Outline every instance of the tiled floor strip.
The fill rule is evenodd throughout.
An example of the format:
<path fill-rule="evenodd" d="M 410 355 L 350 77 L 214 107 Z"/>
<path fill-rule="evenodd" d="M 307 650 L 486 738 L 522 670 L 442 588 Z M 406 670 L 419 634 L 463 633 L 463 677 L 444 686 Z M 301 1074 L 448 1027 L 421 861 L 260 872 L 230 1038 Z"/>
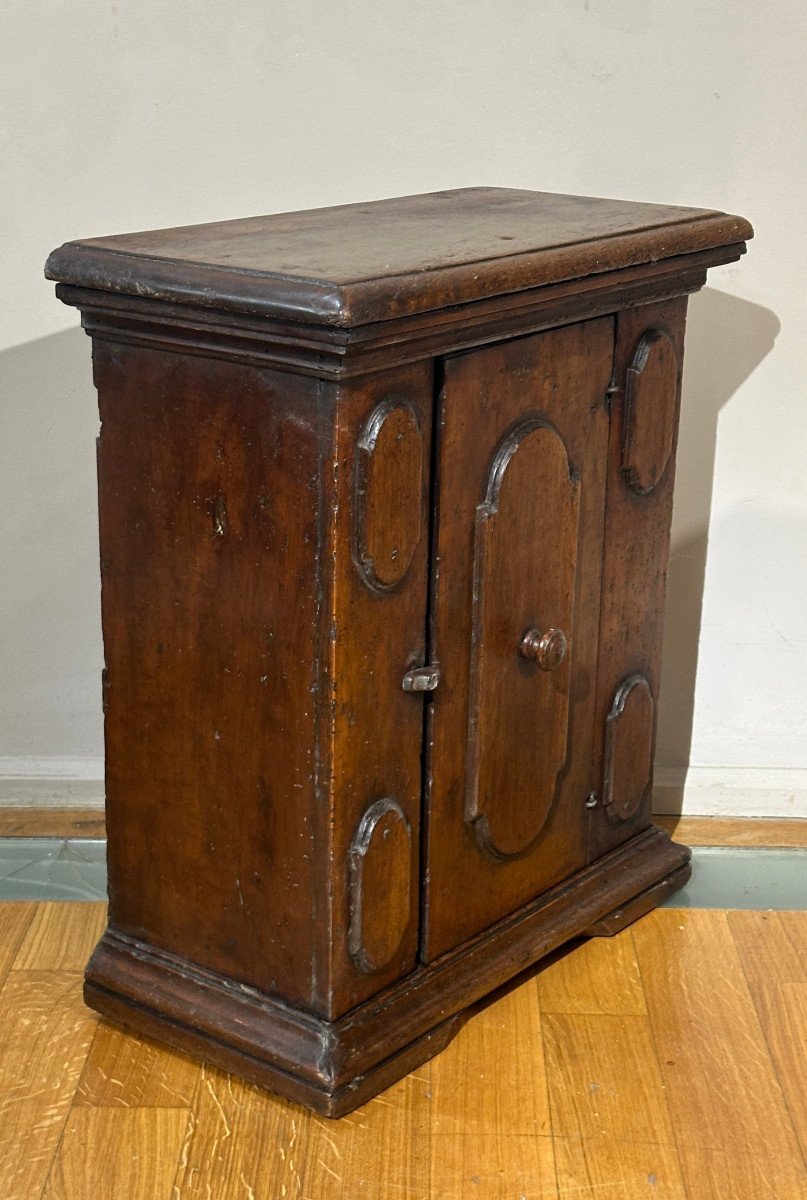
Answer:
<path fill-rule="evenodd" d="M 793 910 L 807 909 L 807 850 L 711 847 L 696 847 L 693 851 L 693 877 L 687 886 L 668 900 L 666 907 Z M 106 897 L 105 841 L 90 839 L 16 838 L 0 838 L 0 900 L 98 900 Z"/>

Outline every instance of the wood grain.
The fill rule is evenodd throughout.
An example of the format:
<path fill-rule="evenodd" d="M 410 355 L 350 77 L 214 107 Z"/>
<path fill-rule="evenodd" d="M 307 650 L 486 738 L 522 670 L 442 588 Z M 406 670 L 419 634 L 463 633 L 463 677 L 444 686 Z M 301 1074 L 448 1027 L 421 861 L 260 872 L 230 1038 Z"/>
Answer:
<path fill-rule="evenodd" d="M 807 1090 L 804 1085 L 807 1074 L 807 912 L 752 912 L 728 913 L 728 923 L 739 954 L 771 1059 L 775 1067 L 789 1114 L 807 1163 Z"/>
<path fill-rule="evenodd" d="M 676 840 L 689 845 L 728 846 L 770 848 L 807 848 L 807 820 L 760 818 L 750 819 L 654 815 L 653 820 Z"/>
<path fill-rule="evenodd" d="M 0 837 L 83 838 L 102 839 L 106 836 L 104 808 L 43 808 L 11 807 L 0 809 Z"/>
<path fill-rule="evenodd" d="M 199 1078 L 200 1066 L 198 1062 L 179 1052 L 170 1050 L 151 1040 L 101 1021 L 98 1026 L 77 1087 L 74 1105 L 95 1107 L 154 1108 L 190 1107 Z"/>
<path fill-rule="evenodd" d="M 608 420 L 605 405 L 612 364 L 614 326 L 611 318 L 577 325 L 448 359 L 439 404 L 437 462 L 439 489 L 429 660 L 444 665 L 444 677 L 430 704 L 425 947 L 429 961 L 521 905 L 582 865 L 586 858 L 588 817 L 583 802 L 589 787 Z M 550 531 L 544 526 L 546 553 L 536 552 L 534 588 L 514 587 L 511 576 L 493 577 L 487 602 L 502 630 L 510 627 L 511 605 L 524 624 L 512 626 L 509 654 L 501 640 L 495 648 L 503 658 L 500 669 L 519 682 L 520 707 L 505 709 L 511 721 L 496 744 L 484 747 L 493 757 L 485 774 L 519 782 L 519 795 L 526 794 L 531 771 L 553 734 L 540 728 L 541 717 L 557 708 L 569 726 L 568 757 L 552 795 L 538 798 L 552 812 L 535 845 L 519 858 L 496 861 L 474 838 L 467 819 L 466 799 L 477 731 L 469 718 L 475 660 L 472 648 L 483 632 L 472 605 L 475 584 L 470 554 L 479 506 L 485 502 L 491 462 L 509 434 L 538 417 L 556 428 L 565 448 L 567 491 L 570 468 L 581 484 L 577 536 L 563 540 L 567 553 L 575 553 L 573 621 L 565 630 L 572 648 L 560 671 L 546 673 L 517 655 L 526 624 L 545 629 L 565 607 L 553 576 L 557 571 Z M 553 606 L 527 617 L 522 605 Z M 555 703 L 541 704 L 542 694 L 557 687 Z M 511 526 L 512 539 L 519 539 L 520 519 Z M 536 684 L 535 697 L 528 703 L 528 683 Z M 507 805 L 507 790 L 503 783 L 501 804 Z"/>
<path fill-rule="evenodd" d="M 555 1137 L 554 1142 L 556 1176 L 559 1200 L 687 1200 L 688 1194 L 684 1188 L 676 1147 L 662 1143 L 618 1140 L 608 1136 L 584 1138 Z M 699 1193 L 693 1192 L 688 1200 L 701 1200 Z"/>
<path fill-rule="evenodd" d="M 91 334 L 101 425 L 98 448 L 110 921 L 86 974 L 85 998 L 99 1011 L 332 1117 L 348 1112 L 441 1049 L 459 1029 L 464 1009 L 572 936 L 633 921 L 686 880 L 688 852 L 649 824 L 655 709 L 686 299 L 712 266 L 739 258 L 749 223 L 718 212 L 500 189 L 479 188 L 72 243 L 53 253 L 46 269 Z M 441 685 L 427 697 L 400 685 L 424 668 Z M 614 1014 L 552 1014 L 554 1023 L 624 1019 Z M 614 728 L 602 755 L 607 714 Z"/>
<path fill-rule="evenodd" d="M 37 905 L 32 902 L 0 902 L 0 987 L 1 987 L 37 910 Z"/>
<path fill-rule="evenodd" d="M 184 1109 L 165 1109 L 75 1108 L 70 1114 L 45 1188 L 43 1200 L 116 1200 L 119 1196 L 131 1200 L 171 1200 L 174 1180 L 179 1166 L 191 1115 Z"/>
<path fill-rule="evenodd" d="M 165 300 L 328 325 L 350 326 L 477 301 L 481 298 L 706 249 L 722 248 L 735 259 L 743 250 L 736 246 L 754 233 L 747 220 L 708 210 L 485 187 L 463 189 L 313 210 L 85 240 L 67 244 L 52 253 L 46 267 L 46 277 L 97 289 L 152 296 Z"/>
<path fill-rule="evenodd" d="M 797 1176 L 805 1170 L 792 1123 L 724 911 L 657 910 L 632 929 L 651 1023 L 671 1112 L 675 1114 L 675 1134 L 684 1173 L 690 1189 L 704 1168 L 704 1152 L 745 1153 L 751 1146 L 755 1168 L 774 1179 L 778 1173 Z M 807 1194 L 807 1175 L 802 1175 L 802 1184 Z"/>
<path fill-rule="evenodd" d="M 192 1110 L 192 1130 L 177 1179 L 176 1200 L 229 1196 L 286 1197 L 290 1200 L 339 1200 L 345 1195 L 375 1200 L 380 1185 L 392 1196 L 428 1196 L 428 1135 L 426 1086 L 416 1073 L 338 1123 L 325 1122 L 213 1068 L 204 1068 Z"/>
<path fill-rule="evenodd" d="M 443 1053 L 343 1120 L 327 1122 L 239 1080 L 97 1021 L 82 1007 L 78 973 L 12 969 L 0 996 L 0 1191 L 4 1200 L 128 1200 L 377 1200 L 518 1200 L 519 1196 L 568 1200 L 799 1200 L 807 1193 L 804 1169 L 788 1121 L 804 1135 L 803 1078 L 807 1005 L 807 913 L 666 911 L 647 917 L 631 931 L 580 946 L 477 1013 Z M 8 911 L 38 913 L 39 945 L 54 943 L 59 929 L 95 926 L 91 905 L 1 905 L 0 929 Z M 74 921 L 59 915 L 60 907 L 77 911 Z"/>
<path fill-rule="evenodd" d="M 92 1039 L 97 1020 L 82 1003 L 80 975 L 49 971 L 11 971 L 0 993 L 0 1194 L 4 1200 L 31 1200 L 40 1196 L 66 1119 L 75 1088 Z M 96 1146 L 95 1152 L 103 1159 L 107 1148 Z"/>
<path fill-rule="evenodd" d="M 14 965 L 15 970 L 83 972 L 105 925 L 107 905 L 103 902 L 85 903 L 44 902 L 37 905 L 36 911 L 19 949 Z"/>
<path fill-rule="evenodd" d="M 647 1017 L 546 1013 L 542 1018 L 553 1133 L 565 1137 L 595 1138 L 608 1135 L 618 1140 L 644 1141 L 650 1129 L 653 1142 L 673 1145 L 673 1132 L 664 1087 L 655 1054 L 652 1031 Z"/>
<path fill-rule="evenodd" d="M 547 965 L 540 970 L 537 979 L 538 996 L 542 1013 L 551 1013 L 636 1016 L 647 1015 L 640 973 L 632 940 L 627 930 L 610 939 L 596 938 L 577 943 L 568 951 L 562 951 Z"/>
<path fill-rule="evenodd" d="M 618 312 L 611 401 L 600 621 L 596 673 L 596 700 L 593 722 L 594 749 L 589 792 L 609 797 L 607 740 L 608 716 L 623 685 L 633 677 L 643 677 L 653 699 L 658 697 L 666 581 L 675 466 L 674 455 L 679 410 L 687 297 L 680 297 Z M 666 331 L 678 365 L 672 412 L 673 432 L 672 452 L 662 477 L 649 494 L 639 494 L 630 487 L 623 468 L 626 379 L 638 345 L 649 330 Z M 650 823 L 652 788 L 646 786 L 635 809 L 627 807 L 624 820 L 619 820 L 619 805 L 598 804 L 591 812 L 589 851 L 590 862 Z M 642 708 L 645 719 L 634 730 L 633 754 L 643 765 L 639 777 L 652 768 L 655 742 L 655 713 L 648 704 Z M 664 408 L 646 393 L 646 420 L 664 422 L 668 397 L 663 397 Z"/>
<path fill-rule="evenodd" d="M 457 1200 L 473 1197 L 505 1197 L 554 1194 L 554 1168 L 548 1098 L 542 1046 L 540 1017 L 533 978 L 497 999 L 472 1018 L 446 1050 L 431 1062 L 431 1195 Z"/>

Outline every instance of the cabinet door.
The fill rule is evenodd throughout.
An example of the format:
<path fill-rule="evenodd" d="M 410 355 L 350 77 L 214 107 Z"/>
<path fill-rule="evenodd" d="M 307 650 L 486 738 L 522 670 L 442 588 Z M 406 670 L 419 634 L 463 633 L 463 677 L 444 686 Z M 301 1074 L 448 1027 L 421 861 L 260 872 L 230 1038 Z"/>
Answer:
<path fill-rule="evenodd" d="M 427 732 L 427 867 L 424 884 L 424 953 L 430 960 L 513 910 L 586 863 L 588 816 L 586 805 L 592 761 L 595 685 L 608 431 L 607 392 L 613 366 L 614 319 L 602 318 L 445 359 L 438 415 L 436 462 L 437 517 L 433 540 L 429 658 L 441 666 L 442 680 L 429 705 Z"/>

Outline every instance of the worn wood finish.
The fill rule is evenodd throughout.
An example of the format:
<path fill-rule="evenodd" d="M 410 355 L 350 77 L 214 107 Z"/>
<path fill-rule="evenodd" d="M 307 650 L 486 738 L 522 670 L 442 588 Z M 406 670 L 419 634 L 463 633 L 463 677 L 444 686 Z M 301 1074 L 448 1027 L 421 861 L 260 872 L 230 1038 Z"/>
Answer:
<path fill-rule="evenodd" d="M 807 1012 L 807 913 L 670 911 L 651 914 L 636 930 L 556 956 L 475 1014 L 444 1052 L 339 1122 L 327 1122 L 210 1066 L 206 1067 L 156 1043 L 121 1033 L 81 1009 L 78 974 L 21 970 L 11 957 L 13 990 L 0 991 L 0 1192 L 5 1200 L 37 1200 L 44 1193 L 64 1200 L 125 1196 L 127 1200 L 275 1200 L 412 1197 L 434 1200 L 531 1196 L 570 1200 L 641 1200 L 724 1200 L 728 1197 L 799 1200 L 807 1193 L 807 1170 L 790 1140 L 782 1144 L 782 1121 L 798 1133 L 803 1112 L 803 1033 Z M 57 940 L 64 907 L 85 915 L 87 938 L 94 922 L 87 905 L 50 906 L 39 922 L 46 940 Z M 668 1037 L 689 1038 L 693 1021 L 698 1041 L 693 1058 L 669 1054 Z M 7 950 L 8 913 L 40 905 L 0 904 L 0 953 Z M 750 1056 L 754 1092 L 738 1091 L 737 1076 Z M 704 1081 L 700 1042 L 718 1042 Z M 714 1123 L 701 1130 L 702 1089 L 714 1110 Z M 665 1076 L 681 1075 L 672 1095 Z"/>
<path fill-rule="evenodd" d="M 679 372 L 675 348 L 669 335 L 665 330 L 651 329 L 641 339 L 626 374 L 622 458 L 622 468 L 632 489 L 641 495 L 652 491 L 663 475 L 673 449 Z"/>
<path fill-rule="evenodd" d="M 401 678 L 410 667 L 423 665 L 425 654 L 425 611 L 428 582 L 428 471 L 431 435 L 432 364 L 426 362 L 343 383 L 337 393 L 332 467 L 325 502 L 329 510 L 328 553 L 332 571 L 327 618 L 327 731 L 328 758 L 322 772 L 330 817 L 322 825 L 318 852 L 321 874 L 316 933 L 322 965 L 315 980 L 315 1010 L 335 1018 L 415 966 L 418 943 L 421 786 L 422 698 L 404 693 Z M 385 565 L 374 559 L 387 583 L 379 587 L 355 552 L 358 531 L 374 529 L 369 543 L 387 546 Z M 368 452 L 368 429 L 375 427 L 381 431 Z M 375 829 L 380 804 L 389 812 Z M 373 497 L 373 514 L 368 525 L 368 499 Z M 363 495 L 356 476 L 371 490 Z"/>
<path fill-rule="evenodd" d="M 688 850 L 671 843 L 659 830 L 651 830 L 616 850 L 601 867 L 588 867 L 472 940 L 409 975 L 334 1021 L 318 1018 L 250 988 L 234 991 L 229 980 L 108 930 L 99 944 L 86 971 L 85 994 L 89 1003 L 115 1020 L 267 1086 L 282 1095 L 331 1116 L 344 1115 L 427 1059 L 457 1034 L 469 1006 L 574 935 L 616 910 L 624 914 L 634 893 L 645 896 L 655 880 L 672 878 L 679 869 L 688 874 Z M 194 1013 L 193 1027 L 187 1025 L 188 1012 Z"/>
<path fill-rule="evenodd" d="M 426 905 L 424 934 L 427 959 L 433 959 L 581 866 L 586 856 L 587 815 L 585 805 L 590 766 L 608 418 L 605 409 L 613 352 L 613 322 L 605 318 L 447 360 L 438 416 L 437 470 L 439 482 L 429 658 L 441 664 L 443 679 L 430 704 Z M 498 554 L 489 565 L 467 554 L 480 523 L 490 524 L 490 478 L 506 452 L 504 479 L 519 466 L 520 501 L 498 507 Z M 543 630 L 563 625 L 571 649 L 557 671 L 545 672 L 518 654 L 522 635 L 534 624 Z M 509 833 L 502 846 L 488 845 L 475 834 L 481 800 Z M 501 849 L 522 855 L 505 862 Z M 481 727 L 477 707 L 486 709 Z"/>
<path fill-rule="evenodd" d="M 742 219 L 715 212 L 495 189 L 470 190 L 69 244 L 50 257 L 47 270 L 92 335 L 102 423 L 99 445 L 110 893 L 109 924 L 86 972 L 86 999 L 103 1013 L 332 1115 L 348 1112 L 447 1045 L 479 998 L 569 938 L 584 932 L 613 936 L 686 880 L 690 854 L 648 826 L 659 656 L 686 296 L 703 284 L 708 266 L 738 259 L 752 230 Z M 66 932 L 59 965 L 73 964 L 80 944 Z M 478 1168 L 493 1188 L 495 1156 Z"/>
<path fill-rule="evenodd" d="M 617 822 L 630 820 L 650 798 L 653 762 L 652 758 L 655 723 L 655 704 L 647 678 L 637 674 L 628 677 L 618 688 L 606 719 L 605 754 L 603 769 L 603 789 L 602 800 L 608 818 Z"/>
<path fill-rule="evenodd" d="M 138 288 L 155 298 L 238 312 L 256 312 L 307 323 L 350 326 L 467 303 L 478 299 L 703 250 L 736 245 L 752 235 L 750 224 L 741 218 L 707 210 L 496 188 L 471 188 L 358 204 L 68 243 L 49 257 L 47 277 L 104 291 L 137 295 Z"/>
<path fill-rule="evenodd" d="M 526 419 L 503 438 L 493 457 L 483 501 L 476 508 L 472 595 L 470 679 L 466 813 L 484 850 L 497 860 L 522 854 L 536 841 L 553 805 L 559 773 L 566 760 L 569 720 L 570 662 L 567 634 L 574 624 L 574 584 L 578 547 L 580 483 L 570 465 L 566 447 L 558 431 L 538 416 Z M 501 746 L 510 747 L 513 727 L 527 714 L 536 734 L 520 738 L 516 755 L 499 753 Z"/>
<path fill-rule="evenodd" d="M 656 733 L 655 702 L 658 696 L 674 474 L 674 452 L 679 411 L 686 298 L 681 298 L 662 304 L 628 309 L 618 314 L 610 411 L 610 429 L 595 707 L 594 716 L 594 750 L 589 788 L 596 805 L 591 809 L 589 861 L 648 825 L 651 819 L 652 769 Z M 649 491 L 637 491 L 625 463 L 625 396 L 643 339 L 650 337 L 653 347 L 664 337 L 665 367 L 657 372 L 661 395 L 652 389 L 655 373 L 647 377 L 640 394 L 642 403 L 634 406 L 634 444 L 653 445 L 667 437 L 656 432 L 638 433 L 643 423 L 659 424 L 665 432 L 670 422 L 669 361 L 677 363 L 672 421 L 672 448 L 660 479 Z M 623 762 L 625 770 L 612 774 L 615 756 Z"/>
<path fill-rule="evenodd" d="M 318 494 L 322 486 L 322 426 L 328 422 L 328 407 L 315 382 L 140 348 L 96 344 L 93 360 L 102 421 L 98 452 L 103 626 L 106 664 L 105 723 L 110 923 L 117 929 L 304 1005 L 312 1002 L 311 965 L 315 953 L 313 852 L 320 769 L 317 715 L 322 687 L 318 666 L 328 635 L 318 619 L 325 548 Z M 155 847 L 165 848 L 165 857 L 155 870 Z M 282 845 L 282 867 L 272 866 Z"/>

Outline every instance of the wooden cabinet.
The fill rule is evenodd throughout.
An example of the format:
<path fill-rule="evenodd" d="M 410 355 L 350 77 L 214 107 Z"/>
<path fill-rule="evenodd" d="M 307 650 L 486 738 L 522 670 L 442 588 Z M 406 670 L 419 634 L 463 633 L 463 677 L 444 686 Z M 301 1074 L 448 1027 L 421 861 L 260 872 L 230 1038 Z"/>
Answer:
<path fill-rule="evenodd" d="M 49 258 L 47 272 L 91 334 L 101 417 L 99 472 L 110 907 L 108 927 L 86 972 L 87 1001 L 106 1015 L 214 1061 L 332 1116 L 348 1111 L 444 1046 L 476 1000 L 573 935 L 614 931 L 652 907 L 687 879 L 689 853 L 651 825 L 650 800 L 686 297 L 704 283 L 707 267 L 739 258 L 751 227 L 724 213 L 495 189 L 469 190 L 66 244 Z"/>

